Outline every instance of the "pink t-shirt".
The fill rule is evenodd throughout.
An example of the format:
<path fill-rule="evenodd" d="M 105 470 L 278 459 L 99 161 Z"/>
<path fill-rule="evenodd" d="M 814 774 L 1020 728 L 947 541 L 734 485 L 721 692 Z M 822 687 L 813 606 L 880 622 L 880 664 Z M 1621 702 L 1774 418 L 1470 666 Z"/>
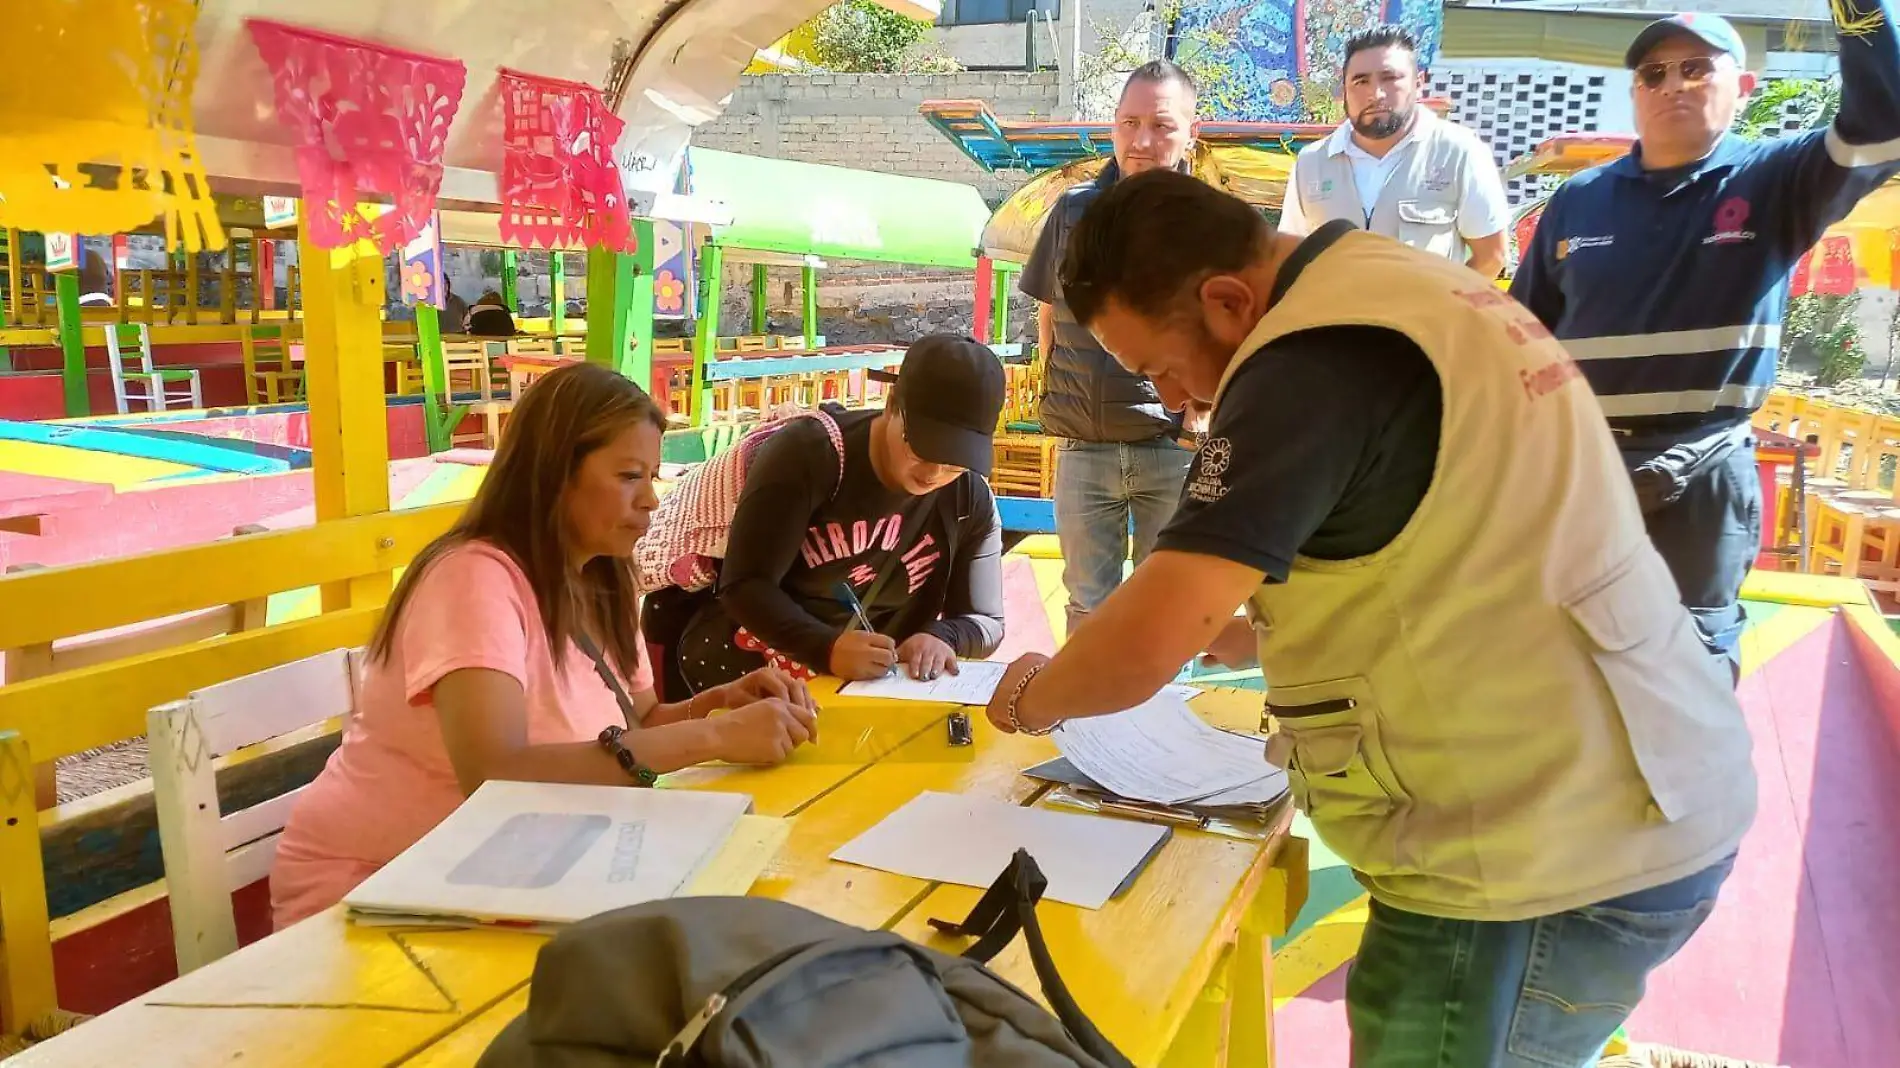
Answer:
<path fill-rule="evenodd" d="M 432 696 L 433 686 L 451 671 L 480 667 L 506 673 L 521 682 L 527 700 L 527 743 L 537 745 L 593 740 L 607 726 L 625 722 L 616 697 L 600 678 L 591 659 L 571 643 L 564 651 L 565 673 L 556 673 L 535 596 L 518 564 L 492 544 L 478 541 L 455 547 L 438 558 L 421 577 L 404 608 L 387 659 L 368 664 L 355 712 L 344 730 L 341 745 L 312 784 L 298 798 L 282 838 L 270 882 L 276 926 L 280 928 L 333 905 L 371 873 L 410 846 L 452 812 L 464 798 L 446 750 Z M 653 687 L 644 655 L 627 687 L 631 695 Z"/>

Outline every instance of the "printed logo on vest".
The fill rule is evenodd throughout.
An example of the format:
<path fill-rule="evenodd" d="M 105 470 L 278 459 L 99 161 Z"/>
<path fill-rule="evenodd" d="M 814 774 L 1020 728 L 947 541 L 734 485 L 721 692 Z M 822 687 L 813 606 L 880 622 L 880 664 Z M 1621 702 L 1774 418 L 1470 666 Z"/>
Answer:
<path fill-rule="evenodd" d="M 1230 466 L 1232 459 L 1232 446 L 1229 438 L 1219 437 L 1207 440 L 1198 450 L 1189 482 L 1186 487 L 1187 496 L 1198 503 L 1210 504 L 1220 501 L 1229 491 L 1221 477 Z"/>
<path fill-rule="evenodd" d="M 1729 198 L 1718 205 L 1714 217 L 1712 233 L 1702 241 L 1702 245 L 1721 245 L 1751 242 L 1756 238 L 1755 232 L 1745 229 L 1751 209 L 1749 202 L 1744 197 L 1737 196 Z"/>
<path fill-rule="evenodd" d="M 1559 240 L 1556 246 L 1556 257 L 1560 262 L 1575 252 L 1587 249 L 1612 246 L 1615 235 L 1600 235 L 1598 236 L 1572 237 Z"/>

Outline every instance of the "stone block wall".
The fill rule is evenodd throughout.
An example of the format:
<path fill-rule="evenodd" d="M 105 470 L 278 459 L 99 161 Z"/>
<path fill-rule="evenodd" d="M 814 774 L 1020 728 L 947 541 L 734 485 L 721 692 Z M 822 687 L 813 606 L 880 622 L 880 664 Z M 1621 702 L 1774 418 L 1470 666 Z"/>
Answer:
<path fill-rule="evenodd" d="M 974 272 L 898 265 L 860 263 L 838 265 L 819 273 L 819 332 L 832 344 L 908 343 L 931 333 L 972 333 L 974 320 Z M 767 269 L 767 333 L 794 335 L 803 332 L 799 270 L 773 267 Z M 732 263 L 726 267 L 721 312 L 721 334 L 750 333 L 752 266 Z M 1033 344 L 1035 333 L 1035 302 L 1015 291 L 1012 275 L 1007 341 Z"/>
<path fill-rule="evenodd" d="M 984 99 L 1001 116 L 1012 118 L 1052 118 L 1057 112 L 1061 90 L 1056 72 L 967 72 L 948 75 L 887 75 L 861 74 L 769 75 L 744 77 L 722 116 L 696 129 L 692 143 L 698 147 L 917 177 L 958 181 L 973 185 L 994 204 L 1026 180 L 1021 172 L 987 174 L 920 116 L 918 106 L 930 99 Z"/>

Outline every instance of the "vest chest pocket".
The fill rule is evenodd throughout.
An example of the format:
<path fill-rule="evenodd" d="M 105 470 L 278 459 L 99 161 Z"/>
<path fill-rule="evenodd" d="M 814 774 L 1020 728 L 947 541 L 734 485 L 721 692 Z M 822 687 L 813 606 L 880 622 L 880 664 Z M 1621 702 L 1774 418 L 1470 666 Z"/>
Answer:
<path fill-rule="evenodd" d="M 1402 831 L 1412 801 L 1397 779 L 1382 744 L 1378 708 L 1365 678 L 1351 678 L 1331 682 L 1269 689 L 1268 710 L 1278 727 L 1268 746 L 1269 761 L 1284 764 L 1297 805 L 1310 816 L 1330 846 L 1355 869 L 1376 875 L 1412 873 L 1417 867 Z"/>
<path fill-rule="evenodd" d="M 1458 250 L 1457 218 L 1455 208 L 1449 203 L 1411 200 L 1399 202 L 1396 207 L 1398 218 L 1398 239 L 1406 245 L 1449 258 L 1455 258 Z"/>
<path fill-rule="evenodd" d="M 1627 735 L 1639 771 L 1662 818 L 1673 821 L 1753 789 L 1750 741 L 1726 666 L 1702 644 L 1686 611 L 1676 602 L 1674 581 L 1660 558 L 1645 548 L 1595 589 L 1565 604 L 1566 610 L 1581 631 Z"/>

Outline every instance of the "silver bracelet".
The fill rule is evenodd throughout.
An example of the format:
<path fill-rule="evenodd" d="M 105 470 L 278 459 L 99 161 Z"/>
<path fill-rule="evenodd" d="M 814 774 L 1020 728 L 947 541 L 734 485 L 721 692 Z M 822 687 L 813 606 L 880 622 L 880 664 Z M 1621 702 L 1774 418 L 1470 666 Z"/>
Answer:
<path fill-rule="evenodd" d="M 1012 730 L 1018 733 L 1034 736 L 1045 736 L 1053 732 L 1059 724 L 1054 724 L 1044 729 L 1031 729 L 1022 724 L 1018 716 L 1018 706 L 1030 683 L 1047 665 L 1046 662 L 1030 667 L 1017 683 L 1008 700 L 1006 707 L 1006 719 Z"/>

